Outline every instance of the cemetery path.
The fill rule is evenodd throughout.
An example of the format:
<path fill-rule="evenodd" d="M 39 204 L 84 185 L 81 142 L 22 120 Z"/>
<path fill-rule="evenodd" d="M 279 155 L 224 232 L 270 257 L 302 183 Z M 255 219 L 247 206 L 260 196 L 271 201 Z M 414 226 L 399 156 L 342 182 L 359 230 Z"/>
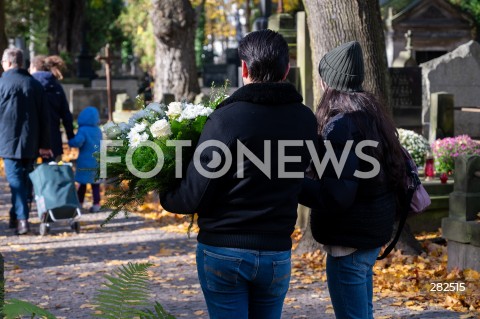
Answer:
<path fill-rule="evenodd" d="M 209 318 L 197 278 L 194 253 L 196 244 L 195 238 L 188 238 L 184 231 L 174 231 L 176 226 L 170 225 L 166 226 L 156 221 L 137 215 L 132 215 L 128 218 L 120 216 L 102 228 L 100 224 L 107 217 L 108 212 L 83 215 L 81 219 L 82 229 L 80 234 L 73 233 L 66 222 L 59 222 L 52 225 L 51 233 L 43 237 L 38 235 L 38 220 L 34 211 L 31 216 L 32 230 L 30 235 L 16 236 L 8 227 L 9 192 L 6 182 L 0 179 L 0 250 L 5 260 L 6 298 L 15 298 L 29 301 L 50 311 L 59 318 L 71 318 L 76 319 L 91 318 L 94 311 L 93 298 L 96 290 L 104 280 L 103 275 L 112 273 L 120 265 L 130 262 L 151 262 L 152 299 L 161 303 L 165 309 L 178 318 Z M 282 318 L 334 319 L 326 284 L 323 280 L 325 272 L 309 269 L 299 257 L 295 256 L 291 285 L 286 299 Z M 375 318 L 429 318 L 458 319 L 463 314 L 425 305 L 421 311 L 408 308 L 395 306 L 396 299 L 384 298 L 375 301 Z"/>

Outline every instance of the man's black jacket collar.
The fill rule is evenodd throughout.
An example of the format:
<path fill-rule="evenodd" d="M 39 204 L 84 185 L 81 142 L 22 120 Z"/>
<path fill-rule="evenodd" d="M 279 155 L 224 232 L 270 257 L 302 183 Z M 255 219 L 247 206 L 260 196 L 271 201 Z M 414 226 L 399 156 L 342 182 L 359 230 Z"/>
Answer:
<path fill-rule="evenodd" d="M 295 103 L 301 103 L 303 100 L 302 96 L 298 93 L 292 84 L 284 82 L 276 82 L 274 83 L 252 83 L 239 88 L 229 97 L 219 104 L 217 108 L 220 108 L 226 105 L 236 102 L 248 102 L 256 104 L 269 105 Z"/>

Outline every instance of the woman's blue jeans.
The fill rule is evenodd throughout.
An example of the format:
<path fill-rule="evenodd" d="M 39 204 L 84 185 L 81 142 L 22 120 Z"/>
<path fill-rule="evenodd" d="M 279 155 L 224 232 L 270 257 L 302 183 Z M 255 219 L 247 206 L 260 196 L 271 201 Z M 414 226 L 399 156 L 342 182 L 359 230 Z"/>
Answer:
<path fill-rule="evenodd" d="M 340 257 L 327 256 L 327 279 L 328 287 L 336 318 L 337 319 L 373 319 L 373 304 L 372 300 L 373 294 L 373 287 L 372 278 L 373 274 L 372 269 L 381 248 L 379 248 L 364 250 L 358 250 L 351 254 L 346 256 Z"/>
<path fill-rule="evenodd" d="M 203 293 L 207 304 L 210 319 L 245 319 L 249 318 L 268 319 L 276 319 L 280 318 L 285 297 L 289 287 L 291 268 L 291 251 L 264 251 L 207 246 L 198 242 L 196 257 L 198 274 Z"/>

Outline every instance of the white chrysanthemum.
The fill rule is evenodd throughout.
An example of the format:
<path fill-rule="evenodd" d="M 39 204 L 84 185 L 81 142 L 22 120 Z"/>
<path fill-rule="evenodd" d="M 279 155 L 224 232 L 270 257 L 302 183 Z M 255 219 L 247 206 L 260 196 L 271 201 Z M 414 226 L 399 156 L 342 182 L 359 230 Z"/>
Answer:
<path fill-rule="evenodd" d="M 188 120 L 192 120 L 200 116 L 209 116 L 213 111 L 213 109 L 204 106 L 200 104 L 186 104 L 186 105 L 180 116 L 178 120 L 181 121 L 186 119 Z"/>
<path fill-rule="evenodd" d="M 139 133 L 140 133 L 144 132 L 147 126 L 145 123 L 137 123 L 131 128 L 130 132 Z"/>
<path fill-rule="evenodd" d="M 130 131 L 130 132 L 127 137 L 128 137 L 129 141 L 129 145 L 132 147 L 138 147 L 140 143 L 144 142 L 148 140 L 148 135 L 149 134 L 145 133 L 140 134 L 136 132 Z"/>
<path fill-rule="evenodd" d="M 174 118 L 175 118 L 181 115 L 183 108 L 182 103 L 180 102 L 171 102 L 168 106 L 168 111 L 166 112 L 167 116 Z"/>
<path fill-rule="evenodd" d="M 430 149 L 428 142 L 424 137 L 414 132 L 414 131 L 402 129 L 398 129 L 399 139 L 401 145 L 407 149 L 412 156 L 416 164 L 420 166 L 424 163 L 425 156 Z"/>
<path fill-rule="evenodd" d="M 172 133 L 170 125 L 166 119 L 161 119 L 152 124 L 150 128 L 150 132 L 152 133 L 152 136 L 156 138 L 169 136 Z"/>

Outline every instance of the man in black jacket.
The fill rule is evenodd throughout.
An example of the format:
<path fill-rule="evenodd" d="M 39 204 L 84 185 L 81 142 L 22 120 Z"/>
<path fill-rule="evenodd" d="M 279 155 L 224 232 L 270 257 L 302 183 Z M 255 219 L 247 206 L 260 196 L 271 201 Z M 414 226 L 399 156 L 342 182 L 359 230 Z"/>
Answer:
<path fill-rule="evenodd" d="M 0 79 L 0 156 L 4 161 L 6 177 L 11 189 L 12 200 L 12 207 L 10 211 L 10 228 L 16 228 L 19 235 L 27 233 L 29 229 L 28 223 L 29 211 L 27 199 L 31 190 L 28 173 L 32 170 L 34 161 L 38 156 L 47 157 L 52 155 L 49 138 L 49 119 L 43 87 L 26 70 L 22 69 L 23 63 L 23 51 L 14 48 L 5 50 L 2 57 L 2 66 L 5 71 Z"/>
<path fill-rule="evenodd" d="M 307 144 L 314 148 L 316 143 L 316 119 L 310 110 L 302 104 L 302 98 L 291 84 L 284 82 L 289 70 L 288 46 L 281 35 L 270 30 L 263 30 L 248 34 L 239 44 L 239 55 L 242 61 L 242 77 L 245 85 L 228 98 L 212 113 L 207 121 L 197 146 L 196 153 L 179 187 L 161 195 L 162 206 L 168 211 L 186 214 L 198 213 L 199 233 L 197 251 L 197 268 L 200 281 L 211 318 L 280 318 L 284 299 L 288 289 L 291 269 L 290 257 L 292 244 L 290 236 L 294 229 L 299 192 L 301 188 L 302 178 L 311 158 Z"/>

